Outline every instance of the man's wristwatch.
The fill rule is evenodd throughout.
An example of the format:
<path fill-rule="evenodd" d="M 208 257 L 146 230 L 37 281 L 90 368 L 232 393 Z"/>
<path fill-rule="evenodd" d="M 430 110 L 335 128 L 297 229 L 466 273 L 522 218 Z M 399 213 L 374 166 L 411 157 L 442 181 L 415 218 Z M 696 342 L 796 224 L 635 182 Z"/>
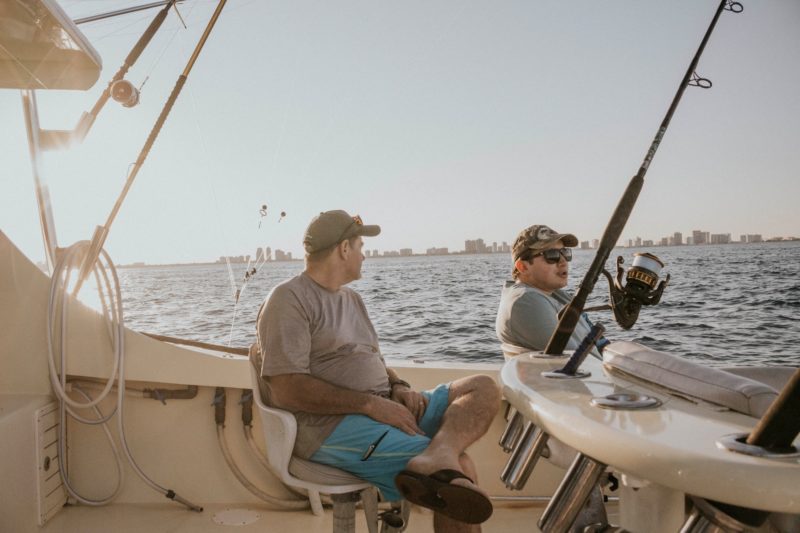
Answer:
<path fill-rule="evenodd" d="M 390 380 L 390 389 L 393 390 L 394 386 L 397 385 L 402 385 L 408 388 L 409 389 L 411 389 L 411 385 L 407 382 L 404 380 L 397 378 L 399 379 Z"/>

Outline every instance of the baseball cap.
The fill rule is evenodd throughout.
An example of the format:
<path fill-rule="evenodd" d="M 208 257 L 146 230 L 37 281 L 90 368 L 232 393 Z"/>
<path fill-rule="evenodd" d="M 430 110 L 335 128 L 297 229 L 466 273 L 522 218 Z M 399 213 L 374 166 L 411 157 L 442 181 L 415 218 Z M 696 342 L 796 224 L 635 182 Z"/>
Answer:
<path fill-rule="evenodd" d="M 329 248 L 347 239 L 358 236 L 377 236 L 381 230 L 379 225 L 365 225 L 359 215 L 352 216 L 342 209 L 322 212 L 311 221 L 304 234 L 303 245 L 307 253 L 312 253 Z"/>
<path fill-rule="evenodd" d="M 513 257 L 515 261 L 521 257 L 526 250 L 538 251 L 555 242 L 562 241 L 565 247 L 572 247 L 577 246 L 578 240 L 574 235 L 558 233 L 546 225 L 533 225 L 521 231 L 515 241 L 512 250 Z"/>

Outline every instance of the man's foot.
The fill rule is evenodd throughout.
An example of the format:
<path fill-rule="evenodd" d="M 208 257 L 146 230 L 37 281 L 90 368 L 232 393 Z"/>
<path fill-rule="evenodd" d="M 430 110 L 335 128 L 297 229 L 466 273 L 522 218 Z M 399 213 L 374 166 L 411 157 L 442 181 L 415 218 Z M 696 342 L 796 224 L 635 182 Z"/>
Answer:
<path fill-rule="evenodd" d="M 472 524 L 478 524 L 487 520 L 491 515 L 493 510 L 491 502 L 485 494 L 477 488 L 473 481 L 458 470 L 444 469 L 428 474 L 422 474 L 408 470 L 401 471 L 395 478 L 395 483 L 405 499 L 410 502 L 433 510 L 457 521 Z"/>

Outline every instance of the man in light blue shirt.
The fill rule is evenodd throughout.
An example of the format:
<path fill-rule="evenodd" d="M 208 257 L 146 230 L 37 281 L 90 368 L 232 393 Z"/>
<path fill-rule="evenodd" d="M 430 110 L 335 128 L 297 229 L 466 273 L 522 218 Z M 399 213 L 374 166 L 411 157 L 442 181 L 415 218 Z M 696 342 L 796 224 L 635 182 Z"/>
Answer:
<path fill-rule="evenodd" d="M 572 258 L 572 248 L 579 243 L 575 235 L 559 233 L 544 225 L 535 225 L 522 230 L 515 241 L 512 250 L 514 265 L 512 275 L 514 280 L 506 282 L 502 293 L 496 321 L 496 333 L 501 342 L 516 348 L 543 352 L 558 323 L 558 312 L 572 299 L 564 289 L 568 282 L 569 264 Z M 607 524 L 601 488 L 596 485 L 569 532 L 583 531 L 585 526 L 596 524 Z M 576 452 L 551 436 L 548 442 L 550 450 L 550 461 L 566 469 Z M 567 349 L 574 350 L 590 331 L 592 325 L 584 314 L 579 321 L 567 345 Z M 599 355 L 596 348 L 591 348 L 595 354 Z"/>
<path fill-rule="evenodd" d="M 568 283 L 569 263 L 572 258 L 572 248 L 579 243 L 573 234 L 561 234 L 544 225 L 535 225 L 521 231 L 512 248 L 514 263 L 513 280 L 507 281 L 503 289 L 496 321 L 496 333 L 501 342 L 517 347 L 538 351 L 544 350 L 558 323 L 558 313 L 572 298 L 564 289 Z M 579 321 L 566 348 L 572 350 L 586 337 L 592 325 L 584 315 Z"/>

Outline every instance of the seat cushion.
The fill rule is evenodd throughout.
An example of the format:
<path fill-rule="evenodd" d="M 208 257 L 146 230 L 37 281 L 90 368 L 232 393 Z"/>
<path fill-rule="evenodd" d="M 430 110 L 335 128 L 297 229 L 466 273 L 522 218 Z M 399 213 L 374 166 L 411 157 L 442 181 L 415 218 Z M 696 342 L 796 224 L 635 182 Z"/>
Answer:
<path fill-rule="evenodd" d="M 292 457 L 288 469 L 290 474 L 299 479 L 313 483 L 328 485 L 347 485 L 367 482 L 345 471 L 329 466 L 295 457 Z"/>
<path fill-rule="evenodd" d="M 701 365 L 680 357 L 655 350 L 633 342 L 622 341 L 612 343 L 606 347 L 603 353 L 604 365 L 612 371 L 618 371 L 683 395 L 720 405 L 741 413 L 760 418 L 778 396 L 777 391 L 764 383 L 722 370 Z"/>

